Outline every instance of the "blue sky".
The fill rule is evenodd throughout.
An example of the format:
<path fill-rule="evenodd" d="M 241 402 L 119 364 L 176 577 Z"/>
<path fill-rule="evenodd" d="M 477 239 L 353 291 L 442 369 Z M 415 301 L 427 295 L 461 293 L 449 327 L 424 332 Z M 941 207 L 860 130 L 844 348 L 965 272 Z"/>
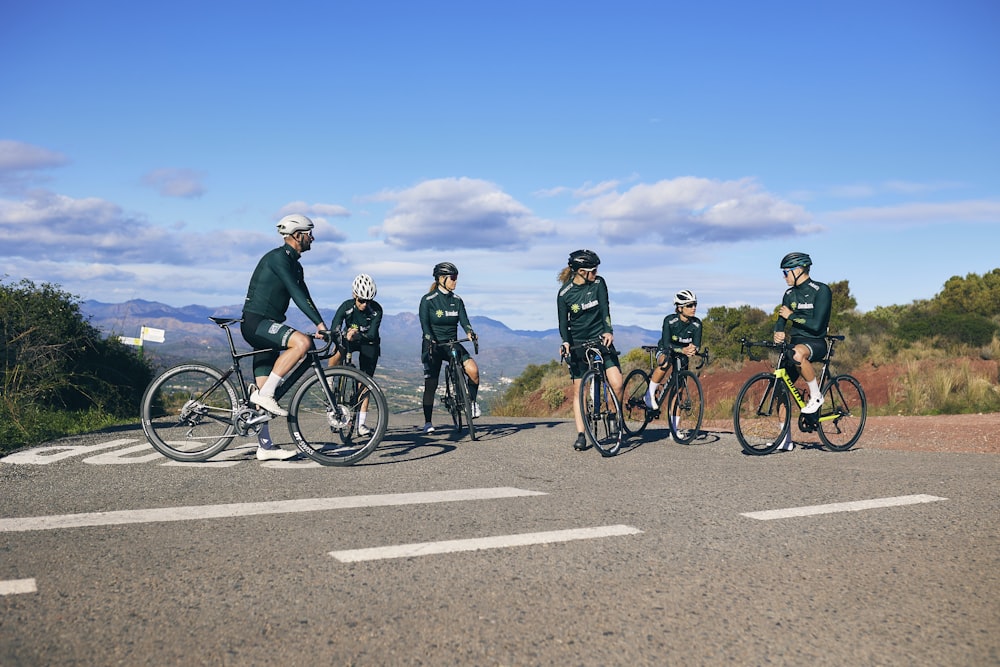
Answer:
<path fill-rule="evenodd" d="M 281 243 L 273 225 L 286 212 L 303 212 L 318 222 L 317 243 L 302 259 L 313 297 L 326 313 L 349 296 L 353 275 L 371 273 L 388 312 L 415 312 L 436 261 L 453 261 L 462 270 L 458 289 L 470 311 L 528 330 L 555 327 L 556 275 L 574 248 L 599 252 L 616 322 L 658 329 L 677 289 L 696 291 L 701 315 L 715 305 L 775 307 L 785 287 L 777 262 L 790 250 L 810 252 L 819 281 L 848 280 L 862 310 L 932 297 L 949 277 L 1000 268 L 1000 5 L 993 1 L 699 2 L 211 2 L 31 2 L 5 5 L 0 27 L 0 275 L 54 283 L 84 299 L 114 302 L 140 298 L 178 306 L 239 304 L 259 255 Z"/>

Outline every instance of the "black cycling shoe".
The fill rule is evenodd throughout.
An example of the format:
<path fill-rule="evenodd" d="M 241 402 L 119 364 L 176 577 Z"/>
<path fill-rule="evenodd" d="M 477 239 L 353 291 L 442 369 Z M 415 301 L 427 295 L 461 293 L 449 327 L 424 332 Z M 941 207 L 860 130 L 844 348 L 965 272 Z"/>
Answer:
<path fill-rule="evenodd" d="M 579 433 L 573 445 L 574 449 L 578 451 L 583 451 L 589 448 L 589 446 L 585 434 Z"/>

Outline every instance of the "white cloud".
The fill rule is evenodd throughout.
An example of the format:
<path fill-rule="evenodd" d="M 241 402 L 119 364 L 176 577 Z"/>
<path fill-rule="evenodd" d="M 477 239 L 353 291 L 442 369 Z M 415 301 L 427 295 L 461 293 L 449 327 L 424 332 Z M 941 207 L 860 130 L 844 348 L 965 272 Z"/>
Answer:
<path fill-rule="evenodd" d="M 190 169 L 180 168 L 161 168 L 145 173 L 142 178 L 143 184 L 155 188 L 162 196 L 182 198 L 196 198 L 201 196 L 207 191 L 202 183 L 205 174 Z"/>
<path fill-rule="evenodd" d="M 899 225 L 923 225 L 929 223 L 983 222 L 1000 223 L 1000 201 L 992 200 L 967 200 L 950 202 L 915 202 L 877 207 L 860 207 L 827 213 L 824 218 L 830 220 L 869 223 L 893 223 Z"/>
<path fill-rule="evenodd" d="M 381 226 L 374 229 L 389 245 L 403 249 L 429 249 L 484 248 L 508 250 L 525 248 L 531 238 L 552 234 L 554 227 L 551 222 L 539 219 L 526 207 L 491 182 L 463 177 L 428 180 L 408 189 L 383 192 L 375 196 L 376 200 L 395 202 L 394 207 L 387 214 Z"/>
<path fill-rule="evenodd" d="M 65 165 L 70 161 L 66 156 L 60 153 L 22 142 L 11 140 L 0 140 L 0 172 L 11 171 L 23 171 L 43 169 Z"/>
<path fill-rule="evenodd" d="M 638 184 L 622 193 L 616 191 L 597 196 L 574 207 L 573 212 L 593 219 L 597 224 L 600 237 L 609 244 L 626 244 L 656 238 L 671 244 L 693 244 L 705 242 L 737 242 L 743 240 L 793 236 L 818 230 L 805 209 L 764 191 L 751 179 L 720 181 L 694 177 L 682 177 L 649 184 Z"/>
<path fill-rule="evenodd" d="M 303 201 L 294 201 L 280 208 L 275 219 L 291 214 L 298 213 L 311 217 L 315 216 L 324 217 L 349 217 L 351 214 L 349 210 L 342 206 L 334 204 L 326 204 L 320 203 L 308 204 Z"/>

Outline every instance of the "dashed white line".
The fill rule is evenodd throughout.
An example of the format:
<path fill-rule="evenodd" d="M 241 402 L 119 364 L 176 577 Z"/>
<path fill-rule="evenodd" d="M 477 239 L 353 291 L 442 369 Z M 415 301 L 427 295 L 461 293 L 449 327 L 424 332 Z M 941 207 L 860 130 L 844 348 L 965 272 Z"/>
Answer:
<path fill-rule="evenodd" d="M 457 540 L 418 543 L 329 552 L 331 556 L 342 562 L 353 562 L 412 557 L 439 554 L 541 544 L 627 535 L 642 533 L 639 529 L 624 525 L 607 526 L 487 537 Z"/>
<path fill-rule="evenodd" d="M 465 489 L 445 491 L 303 499 L 295 500 L 145 509 L 0 519 L 0 533 L 157 522 L 165 522 L 332 510 L 366 507 L 403 505 L 480 500 L 547 495 L 543 492 L 506 487 Z"/>
<path fill-rule="evenodd" d="M 0 595 L 24 594 L 37 592 L 36 580 L 32 577 L 27 579 L 7 580 L 0 580 Z"/>
<path fill-rule="evenodd" d="M 931 495 L 919 494 L 913 495 L 855 501 L 821 505 L 743 513 L 742 516 L 760 520 L 769 520 L 808 516 L 841 512 L 857 511 L 940 501 L 948 499 Z"/>

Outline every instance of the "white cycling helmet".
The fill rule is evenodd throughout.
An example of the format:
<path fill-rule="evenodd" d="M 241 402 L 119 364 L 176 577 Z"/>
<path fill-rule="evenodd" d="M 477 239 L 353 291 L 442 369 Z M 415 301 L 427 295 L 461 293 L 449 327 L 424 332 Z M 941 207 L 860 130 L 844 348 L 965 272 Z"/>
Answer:
<path fill-rule="evenodd" d="M 284 236 L 290 235 L 302 231 L 310 231 L 314 228 L 314 224 L 310 218 L 300 214 L 291 214 L 282 218 L 277 224 L 278 232 Z"/>
<path fill-rule="evenodd" d="M 354 278 L 352 285 L 353 294 L 358 298 L 368 300 L 374 298 L 377 293 L 377 288 L 373 279 L 368 274 L 360 274 Z"/>
<path fill-rule="evenodd" d="M 683 290 L 676 293 L 674 297 L 674 306 L 688 305 L 697 302 L 697 297 L 691 290 Z"/>

